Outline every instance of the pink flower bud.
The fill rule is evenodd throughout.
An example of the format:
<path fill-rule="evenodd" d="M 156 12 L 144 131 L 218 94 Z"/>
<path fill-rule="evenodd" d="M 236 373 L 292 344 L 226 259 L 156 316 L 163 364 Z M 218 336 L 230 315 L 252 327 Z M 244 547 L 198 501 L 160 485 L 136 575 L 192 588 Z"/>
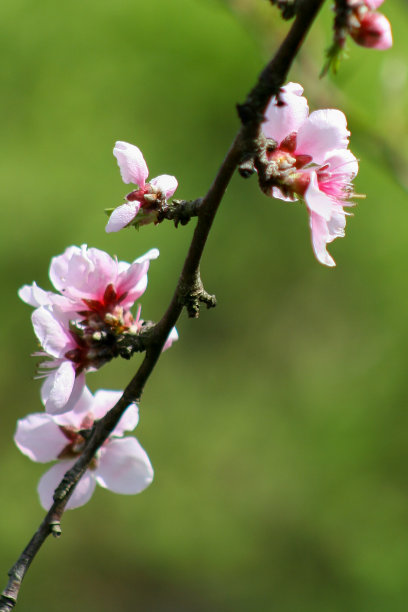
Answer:
<path fill-rule="evenodd" d="M 393 42 L 390 23 L 386 17 L 380 13 L 371 11 L 369 10 L 364 13 L 359 20 L 359 27 L 352 28 L 350 33 L 355 42 L 360 45 L 365 47 L 383 50 L 390 48 Z"/>

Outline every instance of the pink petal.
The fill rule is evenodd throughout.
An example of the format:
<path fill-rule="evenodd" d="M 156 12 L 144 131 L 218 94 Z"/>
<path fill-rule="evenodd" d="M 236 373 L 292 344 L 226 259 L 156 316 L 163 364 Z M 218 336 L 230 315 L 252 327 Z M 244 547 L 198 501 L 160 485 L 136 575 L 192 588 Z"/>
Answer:
<path fill-rule="evenodd" d="M 150 184 L 159 189 L 164 194 L 166 199 L 170 198 L 174 193 L 178 187 L 178 183 L 177 179 L 173 176 L 169 175 L 160 175 L 150 181 Z"/>
<path fill-rule="evenodd" d="M 319 215 L 311 211 L 310 214 L 310 223 L 312 244 L 315 255 L 319 262 L 327 266 L 332 267 L 336 265 L 333 259 L 326 250 L 326 246 L 329 236 L 329 232 L 327 226 L 327 222 Z"/>
<path fill-rule="evenodd" d="M 41 391 L 42 400 L 45 406 L 46 413 L 54 414 L 59 414 L 67 411 L 72 408 L 68 403 L 74 389 L 75 377 L 75 369 L 73 363 L 69 361 L 64 361 L 58 368 L 50 373 L 45 380 L 42 386 Z"/>
<path fill-rule="evenodd" d="M 308 118 L 299 129 L 296 150 L 296 154 L 302 154 L 311 155 L 314 163 L 320 164 L 324 162 L 330 151 L 340 149 L 346 149 L 348 145 L 348 138 L 350 133 L 347 129 L 346 117 L 342 112 L 336 109 L 326 109 L 312 112 Z"/>
<path fill-rule="evenodd" d="M 73 466 L 74 461 L 61 461 L 50 468 L 40 479 L 37 490 L 39 495 L 41 504 L 45 510 L 49 510 L 53 503 L 53 495 L 55 490 L 68 470 Z M 96 484 L 95 480 L 88 469 L 76 486 L 73 493 L 68 502 L 66 508 L 71 509 L 79 507 L 87 503 L 93 494 Z"/>
<path fill-rule="evenodd" d="M 113 150 L 113 154 L 117 159 L 123 181 L 127 184 L 132 183 L 137 184 L 142 190 L 145 185 L 145 181 L 148 176 L 148 169 L 142 153 L 138 147 L 122 141 L 117 141 Z"/>
<path fill-rule="evenodd" d="M 68 262 L 64 255 L 54 258 L 51 263 L 50 270 L 50 276 L 55 286 L 63 293 L 83 306 L 82 299 L 92 299 L 99 300 L 103 298 L 104 292 L 108 284 L 116 280 L 118 266 L 116 260 L 111 257 L 104 251 L 94 248 L 87 248 L 87 245 L 82 245 L 80 248 L 76 247 L 71 252 Z"/>
<path fill-rule="evenodd" d="M 66 287 L 66 279 L 67 279 L 70 262 L 73 256 L 81 251 L 79 247 L 73 246 L 69 246 L 64 252 L 64 253 L 51 259 L 50 267 L 49 272 L 50 279 L 56 289 L 60 291 Z"/>
<path fill-rule="evenodd" d="M 59 312 L 44 307 L 40 307 L 34 311 L 31 318 L 35 333 L 40 343 L 46 352 L 50 355 L 57 358 L 62 356 L 69 350 L 75 346 L 73 341 L 69 334 L 69 319 Z"/>
<path fill-rule="evenodd" d="M 101 419 L 117 402 L 121 397 L 124 391 L 98 390 L 95 394 L 92 401 L 91 411 L 95 419 L 96 420 Z"/>
<path fill-rule="evenodd" d="M 155 259 L 160 255 L 158 249 L 151 249 L 145 254 L 137 259 L 130 265 L 124 262 L 119 262 L 119 270 L 121 270 L 116 283 L 116 290 L 118 295 L 127 294 L 125 298 L 121 301 L 121 305 L 125 308 L 130 308 L 134 303 L 144 292 L 147 286 L 147 272 L 150 264 L 150 260 Z"/>
<path fill-rule="evenodd" d="M 369 9 L 374 10 L 380 6 L 384 1 L 385 0 L 364 0 L 365 4 Z"/>
<path fill-rule="evenodd" d="M 297 132 L 308 116 L 309 109 L 306 98 L 302 96 L 303 89 L 298 83 L 288 83 L 281 91 L 280 100 L 283 104 L 278 107 L 276 97 L 272 98 L 265 112 L 265 121 L 262 125 L 262 129 L 266 137 L 274 139 L 279 145 L 291 132 Z"/>
<path fill-rule="evenodd" d="M 43 463 L 55 460 L 68 443 L 67 439 L 61 431 L 51 415 L 43 413 L 35 413 L 17 421 L 17 427 L 14 440 L 19 449 L 32 460 Z"/>
<path fill-rule="evenodd" d="M 116 232 L 124 228 L 133 221 L 139 211 L 140 207 L 140 202 L 135 201 L 133 202 L 128 202 L 116 208 L 112 213 L 106 226 L 105 231 L 108 233 Z"/>
<path fill-rule="evenodd" d="M 140 492 L 146 488 L 153 480 L 153 469 L 146 453 L 137 440 L 131 436 L 126 438 L 110 440 L 108 444 L 102 450 L 98 465 L 94 473 L 97 481 L 102 487 L 107 488 L 114 492 L 124 494 L 135 494 Z"/>
<path fill-rule="evenodd" d="M 358 161 L 354 155 L 347 149 L 341 149 L 339 150 L 331 151 L 327 158 L 325 159 L 324 163 L 329 165 L 328 172 L 339 175 L 344 175 L 345 181 L 350 182 L 358 173 Z"/>
<path fill-rule="evenodd" d="M 332 212 L 333 204 L 333 200 L 323 192 L 319 188 L 316 172 L 311 172 L 310 177 L 310 181 L 305 193 L 304 198 L 308 208 L 327 221 L 330 219 Z"/>
<path fill-rule="evenodd" d="M 82 372 L 75 380 L 73 391 L 68 402 L 65 407 L 69 409 L 67 412 L 53 416 L 54 421 L 59 425 L 71 426 L 78 430 L 82 428 L 84 418 L 91 410 L 94 398 L 87 386 L 85 386 L 85 376 Z"/>
<path fill-rule="evenodd" d="M 114 429 L 112 433 L 113 436 L 122 436 L 125 431 L 133 431 L 137 425 L 139 421 L 139 410 L 137 405 L 133 403 L 128 407 L 123 415 Z"/>

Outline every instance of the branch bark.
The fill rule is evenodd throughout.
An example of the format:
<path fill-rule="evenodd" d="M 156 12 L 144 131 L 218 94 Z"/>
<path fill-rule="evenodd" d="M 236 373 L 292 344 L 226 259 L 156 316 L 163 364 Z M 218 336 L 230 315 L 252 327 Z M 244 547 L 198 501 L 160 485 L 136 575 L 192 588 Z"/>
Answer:
<path fill-rule="evenodd" d="M 176 323 L 183 309 L 194 296 L 198 301 L 204 301 L 208 306 L 215 305 L 202 287 L 199 269 L 200 261 L 217 211 L 231 178 L 242 160 L 252 155 L 261 145 L 263 137 L 260 128 L 265 110 L 270 98 L 278 93 L 309 29 L 325 0 L 303 0 L 298 6 L 296 19 L 278 51 L 259 76 L 258 81 L 243 104 L 237 107 L 242 125 L 223 161 L 208 192 L 197 207 L 198 222 L 172 299 L 163 317 L 151 331 L 144 360 L 117 403 L 101 420 L 95 423 L 82 453 L 76 463 L 66 474 L 54 493 L 54 502 L 37 530 L 9 572 L 9 581 L 0 598 L 0 612 L 9 612 L 15 607 L 23 578 L 40 548 L 50 534 L 57 537 L 61 534 L 60 522 L 67 503 L 76 485 L 86 470 L 95 454 L 110 434 L 129 405 L 140 400 L 146 383 L 160 356 L 164 344 L 171 330 Z M 197 316 L 197 306 L 194 311 Z"/>

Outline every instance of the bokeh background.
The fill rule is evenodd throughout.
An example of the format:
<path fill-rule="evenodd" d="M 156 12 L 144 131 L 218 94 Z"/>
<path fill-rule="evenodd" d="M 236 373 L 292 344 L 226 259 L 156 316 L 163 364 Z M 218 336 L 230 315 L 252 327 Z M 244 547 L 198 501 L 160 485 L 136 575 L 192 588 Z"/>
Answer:
<path fill-rule="evenodd" d="M 206 289 L 217 294 L 219 305 L 193 322 L 184 315 L 178 325 L 181 340 L 165 354 L 146 387 L 137 434 L 157 470 L 154 484 L 140 496 L 121 497 L 99 488 L 88 505 L 64 515 L 62 539 L 46 543 L 26 577 L 18 605 L 19 612 L 138 610 L 157 612 L 257 611 L 286 612 L 406 612 L 408 597 L 408 282 L 407 1 L 395 0 L 381 7 L 393 23 L 395 46 L 388 52 L 370 51 L 349 43 L 349 56 L 337 76 L 318 81 L 325 48 L 330 44 L 332 14 L 327 3 L 289 77 L 302 83 L 312 108 L 339 107 L 346 113 L 352 133 L 351 150 L 362 160 L 355 190 L 367 194 L 348 221 L 347 236 L 330 246 L 338 268 L 326 269 L 313 259 L 305 210 L 299 205 L 270 200 L 260 193 L 255 180 L 233 179 L 211 234 L 201 269 Z M 34 280 L 47 289 L 49 259 L 72 244 L 96 246 L 129 262 L 155 245 L 162 257 L 151 265 L 148 290 L 142 300 L 144 317 L 158 320 L 169 302 L 194 226 L 175 229 L 169 224 L 106 235 L 104 208 L 119 204 L 127 191 L 111 152 L 115 139 L 130 141 L 143 149 L 152 177 L 165 172 L 179 177 L 178 197 L 189 199 L 204 195 L 238 127 L 234 105 L 243 100 L 266 59 L 277 48 L 289 26 L 265 0 L 73 0 L 69 2 L 8 0 L 2 3 L 0 26 L 1 80 L 1 304 L 0 555 L 1 581 L 43 516 L 35 488 L 44 467 L 19 454 L 12 441 L 16 419 L 41 409 L 38 380 L 33 382 L 35 341 L 30 322 L 31 309 L 17 299 L 17 288 Z M 123 388 L 139 363 L 139 356 L 131 362 L 115 362 L 87 378 L 91 388 Z"/>

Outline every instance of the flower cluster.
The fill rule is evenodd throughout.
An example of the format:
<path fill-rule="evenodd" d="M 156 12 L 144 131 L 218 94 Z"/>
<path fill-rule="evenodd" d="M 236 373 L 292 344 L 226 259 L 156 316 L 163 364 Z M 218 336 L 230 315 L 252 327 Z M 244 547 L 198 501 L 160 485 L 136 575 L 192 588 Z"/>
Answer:
<path fill-rule="evenodd" d="M 390 48 L 393 42 L 392 37 L 391 27 L 387 18 L 376 10 L 385 0 L 349 0 L 348 4 L 351 11 L 348 22 L 349 32 L 354 41 L 358 44 L 365 47 L 383 50 Z"/>
<path fill-rule="evenodd" d="M 334 266 L 335 262 L 326 250 L 326 245 L 336 238 L 344 236 L 347 214 L 343 207 L 352 205 L 349 200 L 353 195 L 351 182 L 358 172 L 358 163 L 355 157 L 348 149 L 348 141 L 350 133 L 347 129 L 346 118 L 340 110 L 332 109 L 314 111 L 310 115 L 306 98 L 302 96 L 303 89 L 299 84 L 290 83 L 281 89 L 279 96 L 272 98 L 265 112 L 266 119 L 262 126 L 264 134 L 270 141 L 267 151 L 267 175 L 268 179 L 262 187 L 270 196 L 287 201 L 304 200 L 308 211 L 313 249 L 317 259 L 326 266 Z"/>
<path fill-rule="evenodd" d="M 52 259 L 49 272 L 50 279 L 56 291 L 45 291 L 35 284 L 26 285 L 19 290 L 20 298 L 35 308 L 32 317 L 33 329 L 42 348 L 33 355 L 42 357 L 39 377 L 45 378 L 40 392 L 46 413 L 31 415 L 18 423 L 15 441 L 21 451 L 36 461 L 62 460 L 44 475 L 39 484 L 40 501 L 48 509 L 52 502 L 52 493 L 57 483 L 81 451 L 85 440 L 80 431 L 92 427 L 93 420 L 101 418 L 117 401 L 122 393 L 101 390 L 93 397 L 85 385 L 85 373 L 96 370 L 119 354 L 118 345 L 123 337 L 136 337 L 143 329 L 140 305 L 134 316 L 130 310 L 147 288 L 147 274 L 150 262 L 159 256 L 157 249 L 152 249 L 131 264 L 113 259 L 105 252 L 84 245 L 68 247 L 64 253 Z M 89 499 L 97 482 L 107 488 L 120 493 L 136 493 L 144 489 L 151 482 L 153 474 L 147 455 L 134 438 L 116 439 L 127 430 L 134 429 L 137 423 L 137 407 L 133 406 L 122 419 L 78 485 L 67 507 L 78 507 Z M 174 327 L 163 348 L 167 349 L 178 336 Z"/>

